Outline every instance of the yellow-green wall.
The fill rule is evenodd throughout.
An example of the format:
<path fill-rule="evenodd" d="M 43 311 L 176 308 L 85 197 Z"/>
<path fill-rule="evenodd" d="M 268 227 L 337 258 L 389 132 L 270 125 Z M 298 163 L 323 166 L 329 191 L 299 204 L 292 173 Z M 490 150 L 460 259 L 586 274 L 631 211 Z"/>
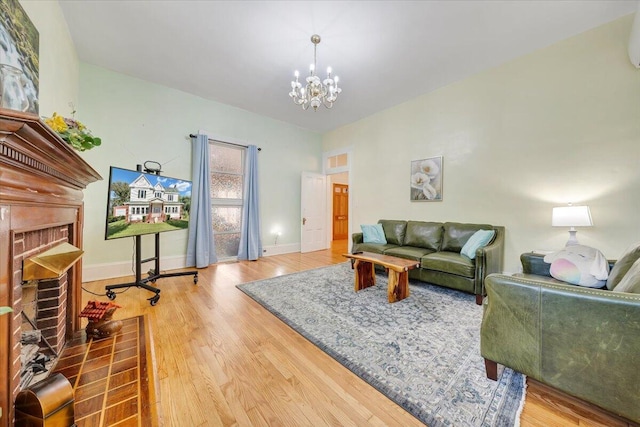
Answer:
<path fill-rule="evenodd" d="M 633 16 L 628 16 L 366 118 L 323 135 L 323 151 L 349 146 L 353 148 L 350 194 L 353 198 L 352 229 L 357 231 L 360 224 L 374 222 L 381 218 L 486 223 L 506 226 L 505 271 L 519 271 L 519 253 L 532 250 L 551 250 L 561 248 L 568 238 L 567 228 L 551 228 L 551 209 L 569 202 L 590 205 L 594 227 L 579 229 L 579 242 L 601 249 L 608 258 L 616 258 L 627 246 L 640 240 L 637 214 L 640 210 L 640 71 L 629 63 L 626 51 Z M 409 202 L 409 168 L 411 160 L 444 155 L 443 202 Z"/>

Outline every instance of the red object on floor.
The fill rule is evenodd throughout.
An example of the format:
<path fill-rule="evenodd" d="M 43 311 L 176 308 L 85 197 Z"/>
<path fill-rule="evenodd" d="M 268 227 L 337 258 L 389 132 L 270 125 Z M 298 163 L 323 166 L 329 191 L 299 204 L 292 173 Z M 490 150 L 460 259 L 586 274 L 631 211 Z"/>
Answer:
<path fill-rule="evenodd" d="M 104 319 L 106 314 L 112 314 L 117 308 L 121 308 L 121 306 L 111 302 L 89 301 L 84 309 L 80 312 L 79 317 L 85 317 L 92 321 L 100 320 Z"/>

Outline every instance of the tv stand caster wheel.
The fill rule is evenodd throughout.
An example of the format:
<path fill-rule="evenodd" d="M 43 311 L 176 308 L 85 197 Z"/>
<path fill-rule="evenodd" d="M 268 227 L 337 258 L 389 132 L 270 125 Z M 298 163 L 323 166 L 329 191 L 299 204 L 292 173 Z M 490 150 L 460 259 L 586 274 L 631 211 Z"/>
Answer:
<path fill-rule="evenodd" d="M 160 295 L 155 295 L 155 296 L 149 299 L 150 300 L 150 304 L 151 306 L 155 306 L 160 298 Z"/>
<path fill-rule="evenodd" d="M 107 290 L 106 296 L 107 296 L 109 300 L 115 300 L 116 298 L 116 293 L 110 290 L 108 292 Z"/>
<path fill-rule="evenodd" d="M 197 284 L 198 282 L 198 277 L 199 276 L 195 275 L 193 281 L 194 284 Z"/>

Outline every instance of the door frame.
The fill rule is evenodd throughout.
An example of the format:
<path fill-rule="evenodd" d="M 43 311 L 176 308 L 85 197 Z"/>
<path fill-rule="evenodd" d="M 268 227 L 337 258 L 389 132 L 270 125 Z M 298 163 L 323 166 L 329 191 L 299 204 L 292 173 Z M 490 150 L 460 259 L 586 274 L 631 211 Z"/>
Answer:
<path fill-rule="evenodd" d="M 348 207 L 349 212 L 348 223 L 348 249 L 350 252 L 352 245 L 352 241 L 351 236 L 353 232 L 354 194 L 353 190 L 354 174 L 352 166 L 353 164 L 353 147 L 349 146 L 328 151 L 322 153 L 323 174 L 328 175 L 338 174 L 344 172 L 348 173 L 348 184 L 349 188 Z M 346 153 L 347 157 L 347 162 L 346 166 L 331 168 L 328 165 L 328 158 Z M 327 242 L 332 242 L 332 198 L 331 203 L 327 202 Z M 330 179 L 327 179 L 327 193 L 331 194 L 332 190 L 331 185 L 332 183 Z"/>

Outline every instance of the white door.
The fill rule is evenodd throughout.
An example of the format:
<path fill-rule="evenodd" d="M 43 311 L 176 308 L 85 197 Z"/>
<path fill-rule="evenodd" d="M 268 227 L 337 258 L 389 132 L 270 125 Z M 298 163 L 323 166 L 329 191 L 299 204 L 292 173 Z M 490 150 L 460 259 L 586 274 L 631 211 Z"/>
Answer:
<path fill-rule="evenodd" d="M 301 184 L 301 248 L 301 253 L 327 249 L 326 212 L 326 175 L 307 172 L 303 172 Z"/>

